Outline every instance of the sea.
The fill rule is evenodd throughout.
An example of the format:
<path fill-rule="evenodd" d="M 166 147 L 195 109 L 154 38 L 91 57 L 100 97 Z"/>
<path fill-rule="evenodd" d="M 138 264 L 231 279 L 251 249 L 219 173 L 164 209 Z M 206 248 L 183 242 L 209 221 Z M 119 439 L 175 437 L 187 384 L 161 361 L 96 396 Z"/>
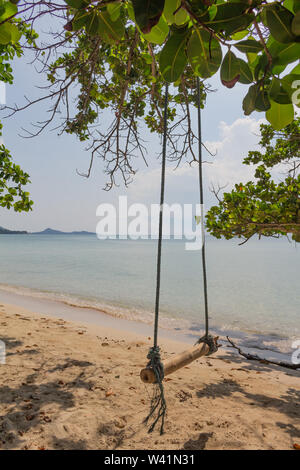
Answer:
<path fill-rule="evenodd" d="M 157 251 L 157 240 L 99 239 L 94 235 L 39 235 L 35 234 L 17 235 L 0 235 L 0 303 L 6 294 L 11 293 L 28 298 L 51 301 L 81 309 L 82 322 L 88 309 L 122 320 L 141 323 L 153 325 L 155 296 Z M 206 236 L 206 247 L 209 315 L 210 330 L 225 342 L 226 336 L 233 338 L 245 348 L 269 358 L 290 358 L 296 341 L 300 339 L 300 246 L 285 239 L 274 239 L 250 240 L 240 247 L 238 240 L 217 240 Z M 204 306 L 201 252 L 185 250 L 185 240 L 163 240 L 160 315 L 160 331 L 195 340 L 204 333 Z"/>

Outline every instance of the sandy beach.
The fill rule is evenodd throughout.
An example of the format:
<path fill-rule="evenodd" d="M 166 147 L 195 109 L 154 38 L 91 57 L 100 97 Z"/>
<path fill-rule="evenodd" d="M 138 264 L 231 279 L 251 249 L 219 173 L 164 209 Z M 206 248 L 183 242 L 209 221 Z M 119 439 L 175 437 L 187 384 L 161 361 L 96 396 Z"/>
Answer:
<path fill-rule="evenodd" d="M 19 306 L 0 304 L 0 339 L 6 343 L 6 364 L 0 364 L 0 449 L 184 449 L 189 450 L 218 449 L 293 449 L 295 444 L 300 444 L 300 391 L 299 372 L 255 362 L 245 361 L 229 348 L 222 347 L 216 355 L 198 360 L 167 378 L 165 384 L 168 411 L 164 435 L 160 436 L 158 430 L 149 435 L 143 421 L 148 412 L 152 386 L 145 386 L 139 379 L 140 368 L 145 365 L 147 352 L 151 342 L 150 336 L 126 332 L 115 328 L 67 321 L 34 313 Z M 162 338 L 163 359 L 187 347 L 186 345 Z"/>

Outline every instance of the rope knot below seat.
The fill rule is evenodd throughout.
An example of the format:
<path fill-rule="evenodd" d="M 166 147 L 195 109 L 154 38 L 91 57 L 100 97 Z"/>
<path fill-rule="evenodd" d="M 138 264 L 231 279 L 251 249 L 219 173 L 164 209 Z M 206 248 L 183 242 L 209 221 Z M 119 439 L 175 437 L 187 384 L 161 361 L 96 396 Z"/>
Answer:
<path fill-rule="evenodd" d="M 148 431 L 149 433 L 153 431 L 158 421 L 161 419 L 160 435 L 164 433 L 164 422 L 167 408 L 164 393 L 164 388 L 162 382 L 164 378 L 164 368 L 163 364 L 161 360 L 160 352 L 160 348 L 158 346 L 154 346 L 149 349 L 147 357 L 149 360 L 147 367 L 151 368 L 154 372 L 156 377 L 156 381 L 155 388 L 151 402 L 151 406 L 149 415 L 144 419 L 145 423 L 148 423 L 149 419 L 153 417 L 153 422 L 150 427 Z"/>
<path fill-rule="evenodd" d="M 219 346 L 217 342 L 218 337 L 216 338 L 215 338 L 211 335 L 204 335 L 204 336 L 198 339 L 196 343 L 197 344 L 204 343 L 208 345 L 209 347 L 209 352 L 205 355 L 208 356 L 209 356 L 218 351 L 218 348 Z"/>
<path fill-rule="evenodd" d="M 157 382 L 162 381 L 163 381 L 164 377 L 164 366 L 161 360 L 160 350 L 159 346 L 154 346 L 149 349 L 149 351 L 147 357 L 149 360 L 147 367 L 152 368 L 155 373 L 157 380 Z"/>

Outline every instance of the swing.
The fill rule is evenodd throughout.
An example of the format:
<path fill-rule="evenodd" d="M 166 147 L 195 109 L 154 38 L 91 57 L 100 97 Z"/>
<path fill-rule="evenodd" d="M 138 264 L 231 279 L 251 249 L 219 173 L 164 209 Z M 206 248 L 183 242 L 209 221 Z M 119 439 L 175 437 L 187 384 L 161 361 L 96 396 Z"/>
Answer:
<path fill-rule="evenodd" d="M 141 370 L 140 375 L 141 380 L 145 383 L 156 385 L 151 403 L 150 413 L 145 420 L 146 424 L 150 419 L 154 419 L 148 431 L 151 433 L 160 419 L 161 423 L 160 433 L 163 434 L 164 430 L 164 421 L 167 408 L 164 393 L 163 381 L 164 377 L 180 369 L 200 357 L 209 355 L 217 351 L 218 347 L 217 341 L 218 337 L 213 338 L 209 332 L 207 285 L 204 234 L 203 209 L 203 188 L 202 165 L 201 128 L 200 93 L 200 81 L 197 77 L 197 101 L 198 123 L 199 169 L 200 202 L 201 212 L 201 228 L 203 240 L 202 249 L 202 260 L 203 282 L 205 310 L 205 335 L 199 339 L 193 347 L 162 363 L 160 355 L 160 349 L 158 345 L 158 329 L 160 290 L 161 260 L 163 212 L 165 185 L 166 150 L 167 134 L 168 92 L 168 82 L 165 87 L 164 118 L 164 126 L 162 156 L 160 206 L 159 221 L 159 229 L 157 263 L 156 294 L 155 307 L 154 336 L 153 347 L 150 348 L 147 357 L 149 361 L 146 367 Z"/>

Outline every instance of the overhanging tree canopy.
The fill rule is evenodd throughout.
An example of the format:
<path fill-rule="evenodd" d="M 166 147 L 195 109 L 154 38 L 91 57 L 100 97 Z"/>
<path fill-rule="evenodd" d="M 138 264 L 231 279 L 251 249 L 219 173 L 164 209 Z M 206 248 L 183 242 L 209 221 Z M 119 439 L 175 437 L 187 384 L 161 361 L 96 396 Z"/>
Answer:
<path fill-rule="evenodd" d="M 300 117 L 281 131 L 276 131 L 269 125 L 261 125 L 261 139 L 260 144 L 263 151 L 250 151 L 244 161 L 246 165 L 258 165 L 255 172 L 256 181 L 251 181 L 245 184 L 236 184 L 232 191 L 224 193 L 221 198 L 216 190 L 215 192 L 220 204 L 210 209 L 206 217 L 208 231 L 214 236 L 218 238 L 224 237 L 228 239 L 235 237 L 244 238 L 246 241 L 256 234 L 260 236 L 279 236 L 291 233 L 293 241 L 300 242 Z M 281 164 L 281 170 L 285 172 L 285 178 L 278 182 L 273 180 L 268 170 L 279 164 Z"/>
<path fill-rule="evenodd" d="M 77 135 L 81 141 L 88 141 L 92 156 L 89 175 L 94 156 L 98 155 L 104 160 L 109 178 L 108 189 L 114 184 L 116 172 L 120 171 L 126 184 L 134 172 L 134 157 L 142 155 L 145 159 L 145 146 L 140 134 L 139 120 L 145 122 L 151 132 L 162 133 L 162 88 L 165 81 L 173 84 L 170 94 L 168 141 L 170 158 L 179 162 L 188 155 L 196 159 L 193 148 L 195 137 L 191 123 L 191 109 L 196 99 L 196 76 L 202 80 L 202 103 L 208 88 L 204 82 L 218 72 L 224 87 L 232 88 L 238 83 L 245 84 L 245 95 L 242 105 L 246 116 L 255 111 L 266 113 L 266 117 L 275 129 L 280 130 L 294 121 L 294 106 L 299 106 L 300 96 L 300 37 L 299 23 L 300 5 L 298 0 L 280 0 L 272 2 L 264 0 L 93 0 L 68 0 L 24 2 L 1 0 L 0 5 L 0 43 L 16 46 L 21 39 L 23 47 L 34 50 L 42 72 L 47 73 L 49 88 L 46 94 L 24 105 L 10 108 L 13 113 L 50 98 L 50 116 L 29 135 L 36 135 L 48 126 L 60 112 L 60 130 Z M 34 29 L 43 16 L 55 25 L 50 42 L 38 44 L 24 35 L 25 24 Z M 111 110 L 111 121 L 107 124 L 107 113 L 104 121 L 101 116 L 104 109 Z M 68 98 L 75 95 L 75 110 Z"/>
<path fill-rule="evenodd" d="M 187 67 L 191 67 L 193 75 L 206 79 L 212 76 L 220 70 L 220 78 L 223 85 L 231 89 L 238 82 L 249 86 L 243 102 L 244 113 L 249 116 L 254 110 L 265 112 L 267 118 L 277 130 L 290 123 L 294 117 L 293 102 L 300 104 L 295 88 L 300 87 L 300 83 L 296 83 L 300 78 L 300 66 L 295 67 L 287 73 L 286 67 L 300 59 L 300 5 L 298 0 L 277 1 L 272 3 L 262 0 L 151 0 L 111 1 L 65 0 L 72 9 L 68 13 L 70 18 L 65 28 L 70 31 L 82 30 L 108 44 L 122 43 L 126 36 L 126 27 L 130 21 L 136 24 L 139 38 L 135 43 L 147 42 L 156 46 L 152 59 L 159 63 L 159 72 L 166 81 L 179 85 L 181 77 L 185 75 Z"/>
<path fill-rule="evenodd" d="M 48 97 L 52 100 L 50 118 L 41 123 L 39 132 L 48 125 L 64 105 L 61 127 L 63 131 L 76 134 L 81 140 L 89 140 L 92 157 L 99 155 L 105 160 L 107 172 L 110 176 L 109 188 L 114 182 L 114 173 L 120 169 L 126 182 L 134 172 L 132 157 L 146 154 L 139 133 L 138 121 L 142 119 L 152 132 L 162 132 L 162 85 L 164 81 L 173 82 L 169 113 L 170 126 L 168 139 L 171 150 L 171 158 L 180 159 L 190 152 L 194 159 L 193 146 L 194 137 L 191 126 L 189 107 L 195 103 L 195 77 L 199 76 L 204 81 L 220 71 L 221 84 L 232 89 L 237 82 L 245 84 L 244 113 L 249 116 L 254 110 L 263 112 L 276 130 L 292 122 L 294 115 L 293 103 L 299 103 L 300 65 L 295 65 L 300 56 L 299 0 L 289 0 L 270 2 L 263 0 L 92 0 L 67 0 L 26 2 L 1 0 L 0 5 L 0 42 L 5 43 L 18 43 L 21 28 L 27 23 L 34 27 L 42 17 L 55 17 L 55 29 L 49 44 L 31 44 L 50 82 Z M 113 118 L 107 127 L 102 121 L 95 131 L 103 109 L 112 109 Z M 75 115 L 68 103 L 71 88 L 78 84 L 76 101 L 77 111 Z M 11 111 L 27 107 L 28 103 Z M 44 100 L 45 96 L 32 102 Z M 53 62 L 53 52 L 57 58 Z"/>
<path fill-rule="evenodd" d="M 21 57 L 23 50 L 19 42 L 22 35 L 27 41 L 29 46 L 33 40 L 33 36 L 28 27 L 14 19 L 10 20 L 9 17 L 17 12 L 17 7 L 10 2 L 0 2 L 0 22 L 3 22 L 0 27 L 0 80 L 2 83 L 13 84 L 13 77 L 11 63 L 15 57 Z M 1 141 L 0 150 L 0 206 L 7 209 L 13 209 L 17 212 L 27 212 L 31 210 L 33 204 L 25 187 L 30 182 L 29 175 L 13 162 L 10 152 Z M 2 125 L 0 122 L 0 138 L 2 141 Z"/>
<path fill-rule="evenodd" d="M 29 193 L 24 188 L 29 182 L 29 175 L 22 170 L 19 165 L 13 163 L 9 152 L 4 145 L 0 145 L 0 206 L 9 209 L 13 208 L 17 212 L 23 211 L 28 212 L 31 208 L 33 203 L 29 197 Z"/>

